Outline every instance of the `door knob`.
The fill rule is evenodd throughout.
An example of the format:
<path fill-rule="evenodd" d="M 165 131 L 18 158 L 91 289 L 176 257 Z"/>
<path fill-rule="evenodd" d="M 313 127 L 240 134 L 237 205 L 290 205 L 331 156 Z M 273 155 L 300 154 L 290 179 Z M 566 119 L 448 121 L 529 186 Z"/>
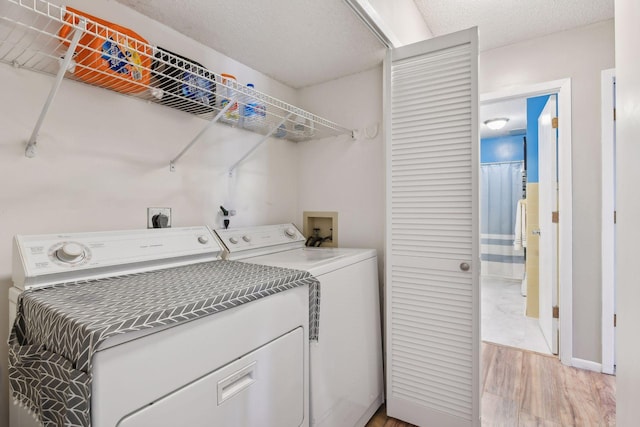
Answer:
<path fill-rule="evenodd" d="M 465 271 L 469 271 L 470 267 L 469 263 L 465 262 L 462 262 L 459 267 L 460 267 L 460 270 Z"/>

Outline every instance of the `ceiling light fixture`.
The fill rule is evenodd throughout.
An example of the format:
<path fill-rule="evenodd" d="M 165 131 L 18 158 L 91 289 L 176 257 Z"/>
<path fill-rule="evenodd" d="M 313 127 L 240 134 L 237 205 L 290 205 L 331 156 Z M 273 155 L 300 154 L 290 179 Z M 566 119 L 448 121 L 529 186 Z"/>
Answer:
<path fill-rule="evenodd" d="M 499 130 L 505 127 L 505 126 L 509 120 L 508 118 L 495 118 L 497 119 L 492 119 L 484 121 L 484 124 L 488 127 L 493 130 Z"/>

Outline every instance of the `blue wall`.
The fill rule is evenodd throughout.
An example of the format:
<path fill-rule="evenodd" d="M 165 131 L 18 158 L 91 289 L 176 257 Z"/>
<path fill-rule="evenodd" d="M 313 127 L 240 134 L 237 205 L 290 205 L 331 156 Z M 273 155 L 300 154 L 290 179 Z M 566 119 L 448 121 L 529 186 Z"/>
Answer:
<path fill-rule="evenodd" d="M 539 182 L 538 175 L 538 119 L 550 95 L 544 95 L 546 96 L 535 97 L 527 99 L 527 172 L 528 182 L 533 183 Z"/>
<path fill-rule="evenodd" d="M 527 127 L 526 131 L 527 143 L 527 172 L 528 182 L 535 183 L 539 182 L 538 165 L 538 119 L 548 100 L 550 95 L 546 95 L 527 99 Z M 486 163 L 516 161 L 524 159 L 523 136 L 519 135 L 517 136 L 508 136 L 502 137 L 481 139 L 481 163 Z"/>
<path fill-rule="evenodd" d="M 524 160 L 523 134 L 516 136 L 510 136 L 481 139 L 481 163 L 505 162 L 512 161 L 520 161 Z"/>

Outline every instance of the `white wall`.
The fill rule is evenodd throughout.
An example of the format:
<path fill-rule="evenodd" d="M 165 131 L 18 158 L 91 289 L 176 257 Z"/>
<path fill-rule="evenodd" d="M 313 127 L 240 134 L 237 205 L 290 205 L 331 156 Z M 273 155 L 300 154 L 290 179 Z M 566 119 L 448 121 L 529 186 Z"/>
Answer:
<path fill-rule="evenodd" d="M 299 196 L 300 220 L 303 211 L 339 211 L 339 245 L 343 247 L 365 247 L 378 249 L 379 265 L 382 266 L 384 241 L 384 173 L 382 128 L 382 67 L 374 69 L 304 89 L 300 93 L 300 103 L 302 107 L 352 129 L 358 129 L 360 136 L 354 141 L 345 136 L 299 143 Z M 371 140 L 364 135 L 365 127 L 372 136 L 378 124 L 378 135 Z"/>
<path fill-rule="evenodd" d="M 569 77 L 572 84 L 572 127 L 573 208 L 573 357 L 596 362 L 601 361 L 601 292 L 600 279 L 601 275 L 600 208 L 601 193 L 600 182 L 600 71 L 614 66 L 614 28 L 613 19 L 588 26 L 487 51 L 481 52 L 479 84 L 481 93 L 491 92 L 513 87 L 522 86 Z"/>
<path fill-rule="evenodd" d="M 637 402 L 640 391 L 640 343 L 638 337 L 640 289 L 638 282 L 638 243 L 640 239 L 640 229 L 638 221 L 640 202 L 637 185 L 640 181 L 640 170 L 637 163 L 640 158 L 640 145 L 637 140 L 640 133 L 640 57 L 638 53 L 638 40 L 640 40 L 640 3 L 636 0 L 615 0 L 616 35 L 617 137 L 616 146 L 617 154 L 617 224 L 616 236 L 617 240 L 616 257 L 618 328 L 617 326 L 617 425 L 624 427 L 637 425 L 640 417 L 640 407 Z"/>
<path fill-rule="evenodd" d="M 282 140 L 270 140 L 242 164 L 231 181 L 227 174 L 228 168 L 260 139 L 259 135 L 218 124 L 177 163 L 177 172 L 169 172 L 169 162 L 208 122 L 179 111 L 82 84 L 65 80 L 40 133 L 38 157 L 32 159 L 24 158 L 24 148 L 53 81 L 51 77 L 0 64 L 0 88 L 2 92 L 0 146 L 0 406 L 0 426 L 8 424 L 7 348 L 8 314 L 7 292 L 11 284 L 11 245 L 12 235 L 146 228 L 146 207 L 164 206 L 173 208 L 173 226 L 184 226 L 210 224 L 219 226 L 218 206 L 222 204 L 239 212 L 232 220 L 232 225 L 289 222 L 298 218 L 297 197 L 297 158 L 296 144 Z M 227 71 L 237 75 L 242 82 L 254 81 L 257 87 L 280 98 L 295 101 L 295 91 L 132 12 L 114 1 L 72 1 L 77 7 L 134 28 L 150 41 L 190 57 L 215 71 Z"/>

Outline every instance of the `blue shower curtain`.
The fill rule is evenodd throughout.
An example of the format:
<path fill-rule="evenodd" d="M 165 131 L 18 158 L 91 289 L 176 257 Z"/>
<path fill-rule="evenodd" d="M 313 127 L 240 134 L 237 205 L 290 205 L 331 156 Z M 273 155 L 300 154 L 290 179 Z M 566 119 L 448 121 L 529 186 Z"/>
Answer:
<path fill-rule="evenodd" d="M 483 262 L 483 274 L 516 279 L 522 279 L 524 268 L 524 254 L 522 250 L 514 250 L 513 246 L 517 201 L 522 198 L 522 181 L 523 161 L 516 162 L 494 163 L 481 164 L 481 258 Z"/>

